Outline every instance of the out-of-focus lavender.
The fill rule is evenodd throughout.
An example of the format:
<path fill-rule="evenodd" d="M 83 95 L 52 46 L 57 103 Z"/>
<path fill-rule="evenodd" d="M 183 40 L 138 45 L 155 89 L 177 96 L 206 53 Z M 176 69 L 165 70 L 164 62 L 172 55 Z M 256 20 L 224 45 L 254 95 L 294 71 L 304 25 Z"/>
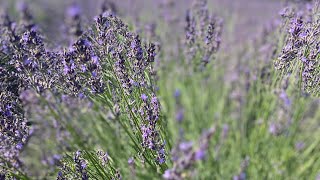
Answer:
<path fill-rule="evenodd" d="M 222 26 L 222 19 L 213 15 L 209 13 L 206 0 L 198 0 L 194 2 L 192 9 L 188 10 L 185 18 L 186 24 L 185 28 L 186 34 L 186 40 L 187 52 L 189 61 L 200 57 L 200 62 L 188 62 L 190 63 L 194 63 L 198 65 L 202 68 L 206 66 L 209 62 L 213 54 L 217 52 L 220 47 L 221 40 Z"/>
<path fill-rule="evenodd" d="M 178 180 L 186 178 L 192 178 L 193 176 L 193 167 L 197 161 L 204 160 L 208 149 L 211 138 L 216 130 L 212 128 L 207 131 L 203 133 L 198 142 L 200 146 L 196 149 L 192 148 L 194 146 L 192 141 L 182 141 L 177 143 L 175 148 L 172 151 L 172 156 L 173 166 L 171 169 L 167 169 L 163 174 L 163 178 L 169 180 Z"/>
<path fill-rule="evenodd" d="M 67 37 L 70 37 L 70 42 L 68 43 L 73 43 L 76 39 L 82 35 L 83 31 L 83 23 L 81 19 L 82 17 L 81 12 L 81 8 L 77 3 L 73 2 L 67 9 L 65 15 L 66 33 Z"/>
<path fill-rule="evenodd" d="M 80 179 L 85 180 L 98 177 L 101 178 L 106 178 L 116 180 L 121 180 L 122 178 L 120 171 L 116 169 L 114 169 L 112 159 L 108 154 L 108 153 L 101 150 L 95 152 L 81 151 L 79 150 L 74 153 L 73 154 L 72 158 L 70 157 L 62 161 L 61 168 L 60 166 L 60 171 L 58 172 L 57 179 L 61 180 L 66 179 Z M 88 172 L 89 168 L 92 165 L 100 167 L 101 167 L 100 172 L 94 172 L 98 174 L 91 173 L 93 172 Z M 106 176 L 101 177 L 101 173 L 102 173 Z"/>

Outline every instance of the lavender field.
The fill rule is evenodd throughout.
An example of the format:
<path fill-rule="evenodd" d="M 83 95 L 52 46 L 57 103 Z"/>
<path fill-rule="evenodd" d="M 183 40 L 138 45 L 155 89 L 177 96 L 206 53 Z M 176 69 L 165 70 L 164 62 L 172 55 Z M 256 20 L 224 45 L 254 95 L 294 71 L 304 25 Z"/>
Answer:
<path fill-rule="evenodd" d="M 151 180 L 155 179 L 174 180 L 248 180 L 270 179 L 307 180 L 320 180 L 320 0 L 117 0 L 0 0 L 0 180 L 79 180 L 95 179 L 100 180 Z"/>

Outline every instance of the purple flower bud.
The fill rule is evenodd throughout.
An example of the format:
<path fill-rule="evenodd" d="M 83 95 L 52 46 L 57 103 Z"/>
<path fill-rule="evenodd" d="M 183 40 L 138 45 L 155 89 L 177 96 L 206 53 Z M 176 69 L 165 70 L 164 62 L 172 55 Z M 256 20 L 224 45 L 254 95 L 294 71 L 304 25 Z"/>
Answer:
<path fill-rule="evenodd" d="M 80 7 L 76 4 L 75 3 L 71 5 L 67 10 L 67 16 L 73 17 L 78 16 L 81 12 Z"/>
<path fill-rule="evenodd" d="M 65 64 L 63 71 L 64 75 L 66 75 L 70 72 L 70 68 L 66 65 Z"/>
<path fill-rule="evenodd" d="M 305 143 L 301 141 L 297 142 L 295 145 L 295 149 L 298 151 L 304 150 L 302 149 L 305 147 Z"/>
<path fill-rule="evenodd" d="M 84 161 L 82 161 L 81 166 L 82 169 L 85 169 L 87 167 L 87 163 Z"/>
<path fill-rule="evenodd" d="M 16 146 L 17 149 L 20 150 L 23 148 L 23 144 L 22 143 L 18 143 Z"/>
<path fill-rule="evenodd" d="M 195 155 L 195 159 L 198 160 L 203 160 L 205 158 L 206 154 L 204 150 L 200 149 L 197 151 L 196 151 Z"/>
<path fill-rule="evenodd" d="M 97 77 L 97 72 L 95 71 L 93 71 L 92 74 L 93 77 Z"/>
<path fill-rule="evenodd" d="M 62 159 L 61 158 L 61 155 L 55 154 L 53 155 L 53 159 L 58 160 Z"/>
<path fill-rule="evenodd" d="M 189 142 L 181 142 L 179 145 L 179 149 L 184 152 L 186 152 L 192 149 L 193 143 L 192 141 L 187 141 Z"/>
<path fill-rule="evenodd" d="M 178 123 L 179 121 L 179 123 L 183 121 L 184 117 L 184 111 L 185 110 L 181 109 L 179 110 L 178 110 L 176 114 L 176 119 Z"/>
<path fill-rule="evenodd" d="M 99 65 L 99 58 L 97 56 L 93 56 L 92 59 L 93 64 L 98 65 Z"/>
<path fill-rule="evenodd" d="M 235 176 L 234 175 L 233 180 L 246 180 L 246 174 L 243 172 L 241 172 L 240 175 Z"/>
<path fill-rule="evenodd" d="M 148 97 L 146 94 L 142 94 L 141 97 L 142 100 L 145 101 L 149 98 Z"/>
<path fill-rule="evenodd" d="M 5 110 L 4 116 L 5 115 L 7 117 L 12 117 L 12 112 L 9 110 Z"/>
<path fill-rule="evenodd" d="M 26 42 L 29 40 L 29 34 L 25 33 L 22 37 L 22 40 Z"/>
<path fill-rule="evenodd" d="M 134 165 L 134 158 L 132 157 L 131 156 L 128 160 L 128 164 L 130 165 Z"/>
<path fill-rule="evenodd" d="M 81 99 L 85 98 L 85 95 L 83 93 L 79 93 L 78 97 Z"/>
<path fill-rule="evenodd" d="M 303 63 L 307 63 L 308 61 L 309 60 L 305 57 L 302 57 L 301 60 Z"/>
<path fill-rule="evenodd" d="M 286 106 L 289 106 L 287 107 L 291 106 L 291 101 L 287 95 L 288 94 L 284 91 L 283 90 L 280 94 L 280 97 Z"/>
<path fill-rule="evenodd" d="M 173 179 L 173 174 L 172 170 L 168 169 L 164 172 L 163 177 L 165 179 Z"/>
<path fill-rule="evenodd" d="M 76 49 L 72 46 L 71 45 L 68 49 L 69 52 L 74 52 L 75 50 Z"/>
<path fill-rule="evenodd" d="M 161 164 L 165 163 L 165 159 L 163 158 L 159 158 L 158 160 L 159 164 Z"/>
<path fill-rule="evenodd" d="M 174 95 L 175 98 L 179 98 L 181 95 L 181 93 L 179 89 L 176 89 Z"/>
<path fill-rule="evenodd" d="M 82 72 L 86 72 L 87 68 L 86 65 L 81 65 L 81 68 Z"/>
<path fill-rule="evenodd" d="M 277 124 L 273 123 L 272 122 L 269 126 L 269 132 L 273 135 L 278 135 L 279 131 L 279 128 Z"/>

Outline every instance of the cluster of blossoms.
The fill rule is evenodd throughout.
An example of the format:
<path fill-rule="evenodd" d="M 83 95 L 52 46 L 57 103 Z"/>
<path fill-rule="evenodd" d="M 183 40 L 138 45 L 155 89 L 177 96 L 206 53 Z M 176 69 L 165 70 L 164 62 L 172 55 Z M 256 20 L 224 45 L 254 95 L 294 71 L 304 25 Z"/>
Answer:
<path fill-rule="evenodd" d="M 199 64 L 203 67 L 207 65 L 214 54 L 219 50 L 221 41 L 222 25 L 222 19 L 214 15 L 210 15 L 207 6 L 207 0 L 195 0 L 194 4 L 192 9 L 187 11 L 186 18 L 186 24 L 185 28 L 186 34 L 186 44 L 189 57 L 192 60 L 197 57 L 202 61 L 195 63 Z"/>
<path fill-rule="evenodd" d="M 98 179 L 102 178 L 106 178 L 114 180 L 119 180 L 123 179 L 119 171 L 114 168 L 113 165 L 111 157 L 107 153 L 100 150 L 94 153 L 86 151 L 81 151 L 79 150 L 74 153 L 72 161 L 71 159 L 67 160 L 63 160 L 62 163 L 60 170 L 58 173 L 57 180 L 78 179 L 87 180 L 93 178 Z M 96 166 L 102 168 L 99 173 L 94 173 L 89 171 L 90 166 Z M 107 176 L 105 177 L 100 177 L 101 173 L 102 173 Z"/>
<path fill-rule="evenodd" d="M 192 171 L 193 167 L 196 163 L 196 162 L 200 160 L 204 160 L 205 156 L 206 156 L 206 152 L 209 147 L 209 143 L 211 138 L 215 131 L 215 128 L 212 128 L 207 131 L 203 133 L 199 140 L 199 146 L 195 151 L 193 148 L 193 142 L 190 141 L 188 142 L 183 141 L 179 143 L 177 147 L 173 149 L 172 154 L 173 167 L 171 169 L 167 169 L 163 175 L 163 178 L 169 180 L 179 180 L 187 178 L 191 178 L 192 176 L 189 171 Z"/>
<path fill-rule="evenodd" d="M 1 101 L 0 110 L 0 141 L 0 165 L 5 165 L 1 163 L 4 163 L 10 167 L 16 168 L 20 168 L 21 164 L 19 159 L 19 155 L 21 151 L 27 143 L 29 139 L 31 133 L 29 127 L 29 125 L 24 116 L 24 112 L 22 107 L 20 106 L 20 102 L 19 97 L 12 92 L 7 90 L 3 88 L 1 83 L 0 103 Z"/>
<path fill-rule="evenodd" d="M 1 17 L 1 31 L 4 35 L 1 39 L 1 78 L 4 78 L 1 85 L 3 92 L 1 101 L 3 105 L 1 112 L 4 117 L 1 123 L 2 143 L 6 143 L 1 150 L 2 154 L 9 157 L 8 152 L 13 154 L 9 156 L 13 161 L 28 138 L 29 133 L 27 125 L 27 121 L 24 117 L 24 111 L 28 106 L 24 107 L 19 98 L 22 91 L 24 101 L 28 104 L 28 89 L 32 89 L 46 100 L 47 95 L 70 96 L 83 98 L 90 93 L 103 93 L 108 82 L 118 92 L 117 96 L 123 104 L 122 109 L 135 112 L 139 123 L 135 128 L 141 132 L 141 147 L 157 152 L 154 160 L 160 164 L 165 162 L 164 142 L 161 138 L 157 125 L 160 115 L 160 105 L 155 93 L 156 88 L 152 82 L 155 74 L 152 65 L 155 59 L 155 45 L 142 42 L 139 36 L 130 32 L 124 23 L 110 12 L 106 12 L 95 18 L 95 27 L 87 32 L 81 30 L 79 7 L 71 6 L 68 11 L 70 32 L 77 40 L 70 48 L 63 51 L 56 52 L 47 49 L 37 28 L 32 22 L 32 18 L 26 6 L 22 5 L 22 20 L 17 29 L 15 23 L 11 22 L 6 14 Z M 126 95 L 140 94 L 145 93 L 143 97 L 150 93 L 151 99 L 143 98 L 143 100 L 129 105 L 125 103 L 121 91 L 124 90 Z M 115 73 L 114 79 L 105 80 L 109 72 Z M 12 139 L 13 133 L 18 137 L 14 139 L 15 143 L 7 142 Z M 112 6 L 106 5 L 103 7 L 112 10 Z M 79 156 L 74 159 L 79 164 Z M 132 110 L 139 108 L 139 112 Z M 54 107 L 49 107 L 55 111 Z"/>
<path fill-rule="evenodd" d="M 13 57 L 16 69 L 19 71 L 19 75 L 25 82 L 28 87 L 36 89 L 38 93 L 41 93 L 47 89 L 52 89 L 57 82 L 59 77 L 56 73 L 57 67 L 58 69 L 56 58 L 58 55 L 53 52 L 47 52 L 42 41 L 42 39 L 39 34 L 35 29 L 25 30 L 20 40 L 19 48 L 15 50 L 15 54 Z"/>
<path fill-rule="evenodd" d="M 8 167 L 19 168 L 21 167 L 21 162 L 19 159 L 19 155 L 22 150 L 29 139 L 31 132 L 29 125 L 24 115 L 24 111 L 21 102 L 19 93 L 24 87 L 23 79 L 19 76 L 19 72 L 15 65 L 14 61 L 11 59 L 14 51 L 13 43 L 19 43 L 19 36 L 15 32 L 15 24 L 11 22 L 6 14 L 2 14 L 0 24 L 0 31 L 5 37 L 1 38 L 0 43 L 0 164 L 2 168 L 6 164 Z M 0 168 L 0 172 L 5 171 L 4 169 Z"/>
<path fill-rule="evenodd" d="M 88 163 L 87 162 L 82 156 L 82 152 L 80 151 L 76 151 L 74 154 L 73 158 L 73 162 L 72 165 L 76 166 L 74 167 L 75 171 L 73 171 L 73 167 L 70 166 L 71 163 L 63 163 L 63 167 L 61 171 L 58 172 L 57 180 L 75 179 L 88 180 L 89 178 L 88 172 L 87 171 L 87 167 Z"/>
<path fill-rule="evenodd" d="M 56 59 L 57 53 L 47 51 L 43 42 L 42 38 L 39 33 L 36 27 L 32 22 L 31 15 L 28 14 L 27 7 L 23 6 L 21 21 L 19 25 L 16 23 L 10 20 L 7 14 L 3 14 L 1 20 L 1 30 L 4 36 L 1 38 L 4 55 L 5 53 L 8 57 L 7 62 L 14 67 L 10 70 L 12 71 L 23 81 L 22 83 L 24 87 L 31 87 L 35 89 L 40 93 L 47 89 L 52 88 L 54 83 L 57 81 L 58 76 L 55 72 L 56 68 L 58 68 Z"/>
<path fill-rule="evenodd" d="M 86 169 L 87 167 L 87 162 L 79 156 L 81 156 L 81 151 L 77 151 L 74 156 L 74 162 L 76 166 L 76 171 L 79 172 L 80 175 L 82 180 L 87 180 L 89 179 L 88 174 Z"/>
<path fill-rule="evenodd" d="M 86 93 L 102 93 L 104 89 L 104 85 L 102 81 L 101 66 L 99 57 L 94 54 L 93 48 L 90 42 L 85 38 L 81 38 L 77 40 L 69 50 L 64 52 L 62 56 L 62 60 L 63 68 L 60 69 L 63 76 L 66 84 L 65 88 L 69 90 L 71 94 L 77 95 L 81 97 Z"/>
<path fill-rule="evenodd" d="M 47 50 L 40 34 L 34 23 L 32 21 L 32 17 L 26 4 L 20 4 L 21 20 L 18 24 L 11 21 L 7 13 L 1 14 L 1 19 L 0 30 L 2 35 L 0 39 L 1 46 L 0 51 L 1 67 L 0 71 L 1 77 L 1 135 L 1 165 L 21 169 L 21 162 L 19 159 L 19 155 L 26 145 L 31 135 L 35 129 L 31 124 L 26 117 L 26 112 L 27 104 L 36 100 L 29 98 L 36 97 L 31 95 L 29 89 L 35 90 L 34 92 L 45 96 L 47 90 L 55 91 L 61 89 L 66 79 L 62 79 L 60 75 L 62 70 L 59 53 L 53 52 Z M 31 103 L 30 106 L 35 105 Z"/>
<path fill-rule="evenodd" d="M 288 71 L 288 73 L 292 73 L 292 68 L 298 66 L 299 72 L 301 78 L 302 88 L 307 92 L 312 94 L 319 95 L 320 81 L 320 72 L 319 55 L 320 51 L 319 36 L 319 25 L 320 21 L 319 16 L 319 4 L 317 3 L 313 6 L 308 3 L 305 11 L 295 12 L 287 8 L 281 14 L 284 18 L 288 19 L 289 24 L 287 37 L 286 42 L 278 59 L 275 63 L 276 69 L 284 69 Z"/>
<path fill-rule="evenodd" d="M 129 115 L 130 119 L 139 117 L 138 124 L 135 124 L 133 128 L 138 132 L 141 132 L 142 143 L 142 147 L 157 152 L 155 159 L 160 164 L 165 163 L 165 157 L 164 144 L 158 131 L 157 124 L 160 117 L 160 105 L 158 99 L 155 94 L 155 89 L 156 89 L 151 81 L 155 74 L 153 70 L 152 64 L 155 58 L 155 45 L 151 43 L 148 45 L 143 43 L 138 35 L 130 32 L 125 24 L 119 19 L 109 12 L 106 12 L 95 18 L 96 26 L 95 33 L 88 35 L 100 45 L 95 50 L 98 55 L 107 61 L 101 64 L 106 74 L 109 71 L 114 72 L 116 81 L 119 83 L 119 88 L 123 88 L 125 96 L 131 96 L 129 101 L 135 103 L 128 104 L 122 97 L 122 92 L 120 92 L 116 95 L 121 103 L 123 108 Z M 136 102 L 132 96 L 136 95 L 137 93 L 143 101 Z M 135 114 L 133 117 L 129 111 Z M 111 86 L 115 86 L 114 82 Z"/>
<path fill-rule="evenodd" d="M 123 87 L 129 92 L 132 86 L 135 86 L 139 88 L 149 88 L 146 79 L 145 71 L 149 71 L 151 73 L 152 68 L 151 63 L 154 62 L 155 52 L 155 45 L 151 43 L 152 44 L 147 45 L 142 43 L 139 36 L 129 31 L 127 26 L 119 19 L 109 12 L 106 12 L 95 18 L 96 24 L 96 30 L 98 34 L 91 35 L 94 39 L 100 46 L 97 51 L 102 58 L 117 60 L 110 63 L 114 65 L 112 70 L 116 73 Z M 131 68 L 126 67 L 129 63 Z"/>
<path fill-rule="evenodd" d="M 161 142 L 161 138 L 159 133 L 156 127 L 157 122 L 159 119 L 160 113 L 160 109 L 159 102 L 156 96 L 154 95 L 153 95 L 150 100 L 147 95 L 143 94 L 142 93 L 141 98 L 143 102 L 142 106 L 139 111 L 141 116 L 143 117 L 144 121 L 143 125 L 141 126 L 142 136 L 143 141 L 142 144 L 143 147 L 153 150 L 157 152 L 157 162 L 162 165 L 165 161 L 165 151 L 164 146 L 165 144 Z"/>
<path fill-rule="evenodd" d="M 111 172 L 109 178 L 113 180 L 122 180 L 122 177 L 119 170 L 115 169 L 112 165 L 112 160 L 110 156 L 109 157 L 108 153 L 100 150 L 98 150 L 96 154 L 98 157 L 102 166 L 108 171 Z"/>
<path fill-rule="evenodd" d="M 21 168 L 21 163 L 19 159 L 19 155 L 23 148 L 27 143 L 33 128 L 29 128 L 30 124 L 25 116 L 25 108 L 23 101 L 30 95 L 24 90 L 33 89 L 37 93 L 44 95 L 47 90 L 54 91 L 60 91 L 74 95 L 74 91 L 78 95 L 81 91 L 75 88 L 77 82 L 79 82 L 79 78 L 83 81 L 82 86 L 87 85 L 93 92 L 101 92 L 101 83 L 96 72 L 99 67 L 99 63 L 97 57 L 90 54 L 90 62 L 82 63 L 87 54 L 91 52 L 87 50 L 82 49 L 87 47 L 80 41 L 73 46 L 76 49 L 64 54 L 59 52 L 48 51 L 36 27 L 32 22 L 32 18 L 25 4 L 21 4 L 21 22 L 18 24 L 11 21 L 7 13 L 1 13 L 0 26 L 1 37 L 0 40 L 0 55 L 1 65 L 0 69 L 1 81 L 1 105 L 0 109 L 1 115 L 1 145 L 0 149 L 1 165 L 5 165 L 9 167 L 17 168 Z M 81 79 L 82 76 L 73 77 L 75 69 L 71 61 L 80 62 L 83 66 L 87 65 L 92 77 L 86 77 L 86 80 Z M 68 91 L 68 88 L 62 89 L 71 83 L 73 92 Z M 84 72 L 84 67 L 82 67 L 80 72 Z"/>

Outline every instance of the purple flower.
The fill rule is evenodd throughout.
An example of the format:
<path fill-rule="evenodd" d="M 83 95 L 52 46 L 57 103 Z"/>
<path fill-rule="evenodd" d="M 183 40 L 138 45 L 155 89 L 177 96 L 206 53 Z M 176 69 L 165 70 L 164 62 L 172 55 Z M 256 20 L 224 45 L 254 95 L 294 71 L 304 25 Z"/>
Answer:
<path fill-rule="evenodd" d="M 164 160 L 166 159 L 161 157 L 159 158 L 158 159 L 159 164 L 161 164 L 165 163 L 166 160 Z"/>
<path fill-rule="evenodd" d="M 200 146 L 200 148 L 196 151 L 194 151 L 192 147 L 193 143 L 189 141 L 190 142 L 180 142 L 172 151 L 173 168 L 167 170 L 163 176 L 166 179 L 183 179 L 183 178 L 182 174 L 188 171 L 188 170 L 192 170 L 197 161 L 202 160 L 204 159 L 206 155 L 206 151 L 208 150 L 209 146 L 209 142 L 211 137 L 215 131 L 215 128 L 212 128 L 207 131 L 203 133 L 199 140 Z"/>
<path fill-rule="evenodd" d="M 87 163 L 84 161 L 82 161 L 81 164 L 81 168 L 84 169 L 87 167 Z"/>
<path fill-rule="evenodd" d="M 279 127 L 280 126 L 275 123 L 271 123 L 269 126 L 269 133 L 271 133 L 273 135 L 278 135 L 280 130 Z"/>
<path fill-rule="evenodd" d="M 9 118 L 12 117 L 12 113 L 10 109 L 6 109 L 4 115 Z"/>
<path fill-rule="evenodd" d="M 166 179 L 173 179 L 173 174 L 172 170 L 168 169 L 167 169 L 163 175 L 163 178 Z"/>
<path fill-rule="evenodd" d="M 191 141 L 187 141 L 189 142 L 181 142 L 179 145 L 179 150 L 184 151 L 182 152 L 187 152 L 191 150 L 193 145 L 193 142 Z"/>
<path fill-rule="evenodd" d="M 70 68 L 66 65 L 64 65 L 64 67 L 63 71 L 64 75 L 66 75 L 70 72 Z"/>
<path fill-rule="evenodd" d="M 22 143 L 18 143 L 16 146 L 17 149 L 20 150 L 23 148 L 23 144 Z"/>
<path fill-rule="evenodd" d="M 74 3 L 75 4 L 72 4 L 69 8 L 68 6 L 67 12 L 67 16 L 73 17 L 77 16 L 81 13 L 81 9 L 80 9 L 79 5 L 78 5 Z"/>
<path fill-rule="evenodd" d="M 151 43 L 148 48 L 147 50 L 148 58 L 148 62 L 154 62 L 155 56 L 156 56 L 155 49 L 155 45 L 152 43 Z"/>
<path fill-rule="evenodd" d="M 292 36 L 299 36 L 303 28 L 303 23 L 302 19 L 298 18 L 296 18 L 292 20 L 292 22 L 291 26 L 288 31 L 290 32 Z"/>
<path fill-rule="evenodd" d="M 290 7 L 286 7 L 282 9 L 281 9 L 279 13 L 279 15 L 285 18 L 289 18 L 292 17 L 293 13 L 293 11 Z"/>
<path fill-rule="evenodd" d="M 98 65 L 99 65 L 99 58 L 97 56 L 93 56 L 92 59 L 93 64 Z"/>
<path fill-rule="evenodd" d="M 235 176 L 234 175 L 233 180 L 246 180 L 246 173 L 242 172 L 241 174 L 240 172 L 240 175 Z"/>
<path fill-rule="evenodd" d="M 288 94 L 284 91 L 283 90 L 280 94 L 280 97 L 282 101 L 283 101 L 286 106 L 290 107 L 291 105 L 291 101 L 287 95 Z"/>
<path fill-rule="evenodd" d="M 97 77 L 97 72 L 95 71 L 93 71 L 92 74 L 93 77 Z"/>
<path fill-rule="evenodd" d="M 174 97 L 177 98 L 179 98 L 181 95 L 181 91 L 178 89 L 176 89 L 174 93 Z"/>
<path fill-rule="evenodd" d="M 297 142 L 295 145 L 295 149 L 298 151 L 304 150 L 302 149 L 305 147 L 305 143 L 301 141 Z"/>
<path fill-rule="evenodd" d="M 177 111 L 176 115 L 176 119 L 179 123 L 182 122 L 183 118 L 184 120 L 184 111 L 185 110 L 181 109 Z"/>
<path fill-rule="evenodd" d="M 65 180 L 66 179 L 61 171 L 59 171 L 57 176 L 57 180 Z"/>
<path fill-rule="evenodd" d="M 86 65 L 81 65 L 81 68 L 82 72 L 86 72 L 87 68 Z"/>
<path fill-rule="evenodd" d="M 146 94 L 142 94 L 141 97 L 142 100 L 145 101 L 149 98 L 148 97 Z"/>
<path fill-rule="evenodd" d="M 134 57 L 139 61 L 142 60 L 143 56 L 143 50 L 141 46 L 141 42 L 139 37 L 137 34 L 131 43 L 131 47 L 133 56 Z"/>
<path fill-rule="evenodd" d="M 85 98 L 85 95 L 83 93 L 79 93 L 78 97 L 81 99 Z"/>
<path fill-rule="evenodd" d="M 195 155 L 195 159 L 198 160 L 203 160 L 205 158 L 206 154 L 204 150 L 200 149 L 197 151 L 196 151 Z"/>
<path fill-rule="evenodd" d="M 131 165 L 135 164 L 134 163 L 134 158 L 132 157 L 131 156 L 128 160 L 128 164 Z"/>
<path fill-rule="evenodd" d="M 102 163 L 102 165 L 107 165 L 109 162 L 110 157 L 108 153 L 106 152 L 104 152 L 100 150 L 97 152 L 97 154 Z"/>
<path fill-rule="evenodd" d="M 87 168 L 87 164 L 85 160 L 81 157 L 81 151 L 77 151 L 74 156 L 74 161 L 76 165 L 76 170 L 81 176 L 82 180 L 88 180 L 89 178 L 86 168 Z"/>
<path fill-rule="evenodd" d="M 22 36 L 22 40 L 25 42 L 27 42 L 29 39 L 29 34 L 26 34 L 26 33 Z"/>

